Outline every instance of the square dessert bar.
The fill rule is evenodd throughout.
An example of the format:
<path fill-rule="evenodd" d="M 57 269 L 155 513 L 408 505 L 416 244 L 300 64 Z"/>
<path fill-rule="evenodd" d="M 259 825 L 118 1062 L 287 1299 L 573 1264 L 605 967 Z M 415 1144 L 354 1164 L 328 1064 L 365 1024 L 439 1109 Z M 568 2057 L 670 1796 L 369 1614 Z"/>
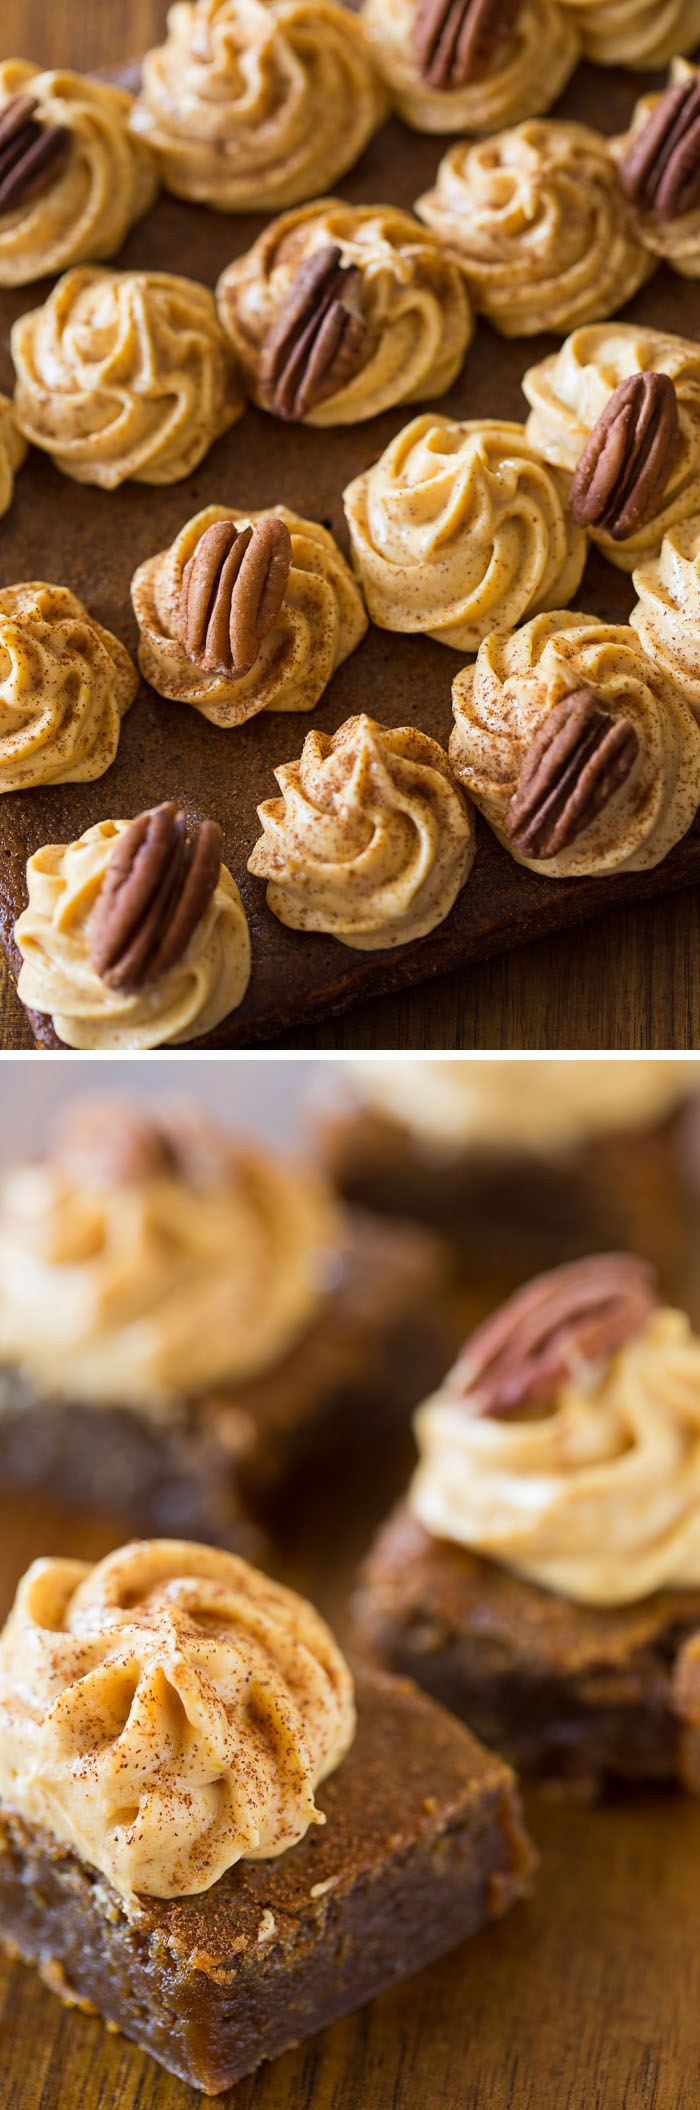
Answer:
<path fill-rule="evenodd" d="M 240 1861 L 201 1894 L 163 1901 L 141 1897 L 130 1910 L 105 1879 L 38 1829 L 0 1808 L 0 1934 L 10 1948 L 37 1967 L 68 2001 L 86 2002 L 185 2081 L 213 2094 L 434 1959 L 501 1914 L 528 1890 L 535 1859 L 523 1829 L 515 1783 L 508 1767 L 409 1683 L 368 1671 L 357 1680 L 358 1728 L 348 1755 L 317 1796 L 327 1820 L 276 1860 Z"/>
<path fill-rule="evenodd" d="M 412 1225 L 375 1223 L 369 1215 L 351 1213 L 338 1257 L 338 1281 L 325 1298 L 323 1310 L 275 1364 L 255 1375 L 172 1403 L 166 1414 L 152 1415 L 143 1407 L 35 1394 L 12 1364 L 0 1369 L 0 1481 L 6 1486 L 49 1487 L 56 1497 L 80 1506 L 114 1508 L 138 1528 L 213 1541 L 247 1553 L 255 1546 L 250 1516 L 274 1512 L 299 1473 L 336 1462 L 369 1432 L 374 1440 L 406 1420 L 412 1405 L 443 1374 L 453 1346 L 445 1311 L 446 1254 L 439 1241 Z"/>
<path fill-rule="evenodd" d="M 609 1607 L 578 1603 L 523 1579 L 465 1547 L 430 1535 L 404 1502 L 385 1523 L 363 1568 L 353 1604 L 355 1642 L 375 1661 L 417 1679 L 424 1690 L 467 1722 L 475 1735 L 498 1747 L 514 1765 L 583 1795 L 596 1794 L 608 1780 L 675 1780 L 700 1793 L 700 1738 L 692 1733 L 683 1696 L 693 1637 L 700 1627 L 700 1589 L 663 1589 L 634 1602 Z"/>

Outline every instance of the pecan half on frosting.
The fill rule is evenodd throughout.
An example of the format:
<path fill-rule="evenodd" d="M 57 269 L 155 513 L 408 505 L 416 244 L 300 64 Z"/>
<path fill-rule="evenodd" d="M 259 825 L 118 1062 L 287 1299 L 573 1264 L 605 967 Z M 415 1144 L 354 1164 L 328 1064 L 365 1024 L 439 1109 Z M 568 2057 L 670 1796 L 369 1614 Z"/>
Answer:
<path fill-rule="evenodd" d="M 277 620 L 288 582 L 292 559 L 292 545 L 288 526 L 272 514 L 255 524 L 240 528 L 232 521 L 213 522 L 204 532 L 183 570 L 180 606 L 180 632 L 189 657 L 208 671 L 228 673 L 234 680 L 245 675 L 256 662 L 262 641 Z"/>
<path fill-rule="evenodd" d="M 581 456 L 570 489 L 570 509 L 575 522 L 580 526 L 605 528 L 614 540 L 624 540 L 653 516 L 668 479 L 681 435 L 675 386 L 668 375 L 648 369 L 624 379 L 615 388 L 591 432 Z"/>
<path fill-rule="evenodd" d="M 71 149 L 72 136 L 68 127 L 61 125 L 43 127 L 35 121 L 34 113 L 39 106 L 36 98 L 28 94 L 13 96 L 0 113 L 0 214 L 5 213 L 49 188 L 66 163 Z"/>
<path fill-rule="evenodd" d="M 71 1104 L 55 1123 L 50 1156 L 53 1163 L 81 1185 L 130 1185 L 175 1176 L 197 1187 L 213 1185 L 230 1176 L 232 1153 L 229 1139 L 195 1102 L 174 1100 L 153 1111 L 108 1093 Z"/>
<path fill-rule="evenodd" d="M 550 1401 L 560 1386 L 583 1366 L 607 1361 L 623 1345 L 641 1331 L 658 1301 L 653 1270 L 641 1257 L 628 1254 L 609 1254 L 586 1258 L 537 1277 L 515 1294 L 470 1337 L 449 1378 L 448 1391 L 461 1398 L 470 1413 L 498 1418 Z"/>
<path fill-rule="evenodd" d="M 568 848 L 619 789 L 631 771 L 638 753 L 638 738 L 631 720 L 625 716 L 615 718 L 602 707 L 605 699 L 587 687 L 566 694 L 539 725 L 527 751 L 506 816 L 505 829 L 514 846 L 526 856 L 547 859 Z"/>
<path fill-rule="evenodd" d="M 319 403 L 340 390 L 356 372 L 362 360 L 367 328 L 361 309 L 362 277 L 358 267 L 342 265 L 342 250 L 338 244 L 326 244 L 301 263 L 264 343 L 260 367 L 260 386 L 272 412 L 288 421 L 299 421 Z"/>
<path fill-rule="evenodd" d="M 661 96 L 646 122 L 631 140 L 619 166 L 619 182 L 626 196 L 643 210 L 652 211 L 661 219 L 672 220 L 700 207 L 700 78 L 677 83 Z"/>
<path fill-rule="evenodd" d="M 118 838 L 107 865 L 90 920 L 89 960 L 97 975 L 113 990 L 136 991 L 158 980 L 183 957 L 193 933 L 213 898 L 221 868 L 222 832 L 218 824 L 205 819 L 190 838 L 184 815 L 171 801 L 141 813 Z"/>
<path fill-rule="evenodd" d="M 414 55 L 420 76 L 434 88 L 445 90 L 460 88 L 483 77 L 490 69 L 498 52 L 498 47 L 510 38 L 518 16 L 521 0 L 418 0 L 412 31 Z"/>

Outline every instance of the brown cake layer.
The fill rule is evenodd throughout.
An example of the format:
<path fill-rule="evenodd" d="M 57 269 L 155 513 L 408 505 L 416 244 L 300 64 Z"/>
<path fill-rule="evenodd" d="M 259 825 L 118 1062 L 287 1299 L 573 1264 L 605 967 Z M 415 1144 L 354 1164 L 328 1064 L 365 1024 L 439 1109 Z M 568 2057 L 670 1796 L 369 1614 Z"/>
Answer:
<path fill-rule="evenodd" d="M 241 889 L 251 929 L 254 972 L 243 1004 L 200 1045 L 239 1046 L 273 1038 L 282 1028 L 319 1019 L 376 993 L 413 984 L 627 902 L 693 883 L 700 875 L 699 823 L 657 870 L 614 878 L 551 881 L 517 866 L 477 816 L 478 853 L 472 876 L 445 922 L 426 937 L 389 951 L 355 952 L 326 936 L 289 931 L 266 909 L 264 883 L 247 875 L 247 860 L 259 833 L 256 806 L 274 793 L 273 767 L 296 756 L 311 725 L 329 734 L 360 709 L 389 724 L 414 724 L 446 745 L 452 724 L 451 683 L 465 655 L 423 637 L 403 636 L 371 628 L 358 650 L 340 668 L 313 714 L 261 714 L 233 732 L 218 730 L 190 707 L 161 699 L 143 682 L 123 725 L 118 757 L 99 782 L 40 788 L 0 797 L 0 939 L 16 972 L 12 927 L 26 899 L 26 856 L 46 842 L 71 840 L 102 816 L 125 817 L 167 798 L 181 800 L 190 823 L 208 814 L 223 825 L 226 861 Z M 189 515 L 214 501 L 256 510 L 280 501 L 330 527 L 347 554 L 341 491 L 422 407 L 419 403 L 399 406 L 366 423 L 323 430 L 287 425 L 251 407 L 185 482 L 160 488 L 129 482 L 113 493 L 74 483 L 34 449 L 17 478 L 14 505 L 2 524 L 2 583 L 33 578 L 68 584 L 135 655 L 137 636 L 128 586 L 136 565 L 169 543 Z M 162 195 L 114 260 L 118 268 L 151 268 L 189 275 L 211 286 L 225 265 L 249 246 L 265 225 L 264 217 L 218 213 Z M 433 405 L 439 415 L 525 419 L 527 408 L 520 386 L 523 371 L 560 343 L 552 336 L 505 342 L 482 319 L 456 386 Z M 447 139 L 412 132 L 395 120 L 383 128 L 338 191 L 356 203 L 388 201 L 408 208 L 431 184 Z M 621 132 L 649 77 L 581 65 L 555 113 Z M 700 285 L 662 269 L 624 312 L 627 318 L 692 337 L 700 334 Z M 576 604 L 613 621 L 625 621 L 634 599 L 631 581 L 592 552 Z M 9 325 L 49 290 L 46 282 L 0 295 L 0 387 L 12 392 Z M 58 1046 L 49 1020 L 29 1019 L 26 1045 Z"/>
<path fill-rule="evenodd" d="M 353 1604 L 356 1643 L 375 1660 L 411 1677 L 521 1770 L 558 1781 L 577 1792 L 595 1794 L 610 1780 L 678 1780 L 700 1793 L 700 1756 L 677 1709 L 684 1645 L 700 1627 L 700 1590 L 662 1590 L 638 1602 L 609 1609 L 576 1604 L 528 1582 L 454 1544 L 432 1538 L 404 1503 L 389 1517 L 364 1566 Z"/>
<path fill-rule="evenodd" d="M 358 1732 L 342 1767 L 318 1792 L 328 1821 L 277 1860 L 238 1864 L 204 1894 L 175 1901 L 142 1900 L 132 1919 L 107 1881 L 8 1811 L 0 1812 L 0 1938 L 40 1969 L 54 1991 L 89 2004 L 191 2085 L 215 2093 L 436 1957 L 499 1915 L 528 1889 L 534 1859 L 522 1826 L 515 1784 L 508 1768 L 409 1685 L 368 1673 L 358 1681 Z M 468 2030 L 468 1993 L 461 2027 Z"/>
<path fill-rule="evenodd" d="M 339 1278 L 316 1321 L 271 1370 L 215 1394 L 177 1401 L 166 1420 L 126 1405 L 106 1406 L 31 1395 L 15 1369 L 0 1370 L 0 1483 L 27 1488 L 48 1488 L 58 1500 L 119 1510 L 136 1527 L 166 1535 L 202 1538 L 246 1550 L 244 1519 L 248 1509 L 269 1511 L 285 1498 L 305 1467 L 339 1466 L 370 1436 L 376 1442 L 407 1420 L 412 1409 L 443 1375 L 455 1347 L 442 1297 L 447 1274 L 444 1249 L 433 1237 L 409 1225 L 379 1223 L 358 1213 L 352 1221 Z"/>
<path fill-rule="evenodd" d="M 384 1215 L 398 1212 L 440 1230 L 458 1250 L 463 1267 L 476 1279 L 493 1273 L 495 1298 L 540 1270 L 592 1251 L 619 1248 L 638 1250 L 654 1261 L 668 1289 L 693 1303 L 688 1276 L 697 1251 L 700 1186 L 697 1159 L 699 1126 L 695 1107 L 689 1102 L 656 1123 L 593 1140 L 551 1158 L 493 1147 L 438 1148 L 374 1108 L 352 1103 L 324 1116 L 317 1131 L 325 1168 L 346 1200 Z"/>

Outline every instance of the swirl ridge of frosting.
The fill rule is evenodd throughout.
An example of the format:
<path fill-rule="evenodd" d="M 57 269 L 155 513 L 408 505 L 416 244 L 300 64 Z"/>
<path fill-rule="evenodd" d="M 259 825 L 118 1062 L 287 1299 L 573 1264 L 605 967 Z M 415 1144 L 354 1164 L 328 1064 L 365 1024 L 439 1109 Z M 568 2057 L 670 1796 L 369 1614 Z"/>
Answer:
<path fill-rule="evenodd" d="M 450 760 L 457 776 L 515 860 L 553 878 L 654 868 L 688 830 L 700 802 L 700 732 L 679 687 L 643 652 L 633 630 L 573 610 L 541 614 L 511 635 L 496 631 L 483 642 L 474 666 L 462 670 L 453 683 L 454 729 L 450 743 Z M 550 858 L 528 858 L 515 850 L 504 825 L 525 756 L 538 728 L 566 694 L 583 689 L 599 694 L 607 714 L 629 718 L 639 743 L 636 760 L 623 784 L 569 846 Z"/>
<path fill-rule="evenodd" d="M 700 0 L 560 0 L 560 5 L 573 19 L 582 42 L 584 56 L 598 65 L 624 66 L 640 70 L 653 70 L 667 63 L 676 53 L 693 50 L 700 38 Z"/>
<path fill-rule="evenodd" d="M 610 561 L 623 570 L 632 571 L 640 559 L 657 552 L 666 531 L 700 509 L 700 346 L 692 341 L 639 325 L 614 322 L 584 326 L 574 331 L 560 348 L 527 371 L 521 385 L 531 408 L 525 429 L 531 444 L 548 460 L 573 473 L 592 430 L 618 383 L 631 376 L 651 370 L 670 376 L 675 386 L 681 440 L 655 513 L 622 541 L 616 541 L 606 530 L 593 527 L 588 531 Z"/>
<path fill-rule="evenodd" d="M 141 89 L 131 116 L 132 131 L 155 150 L 163 182 L 176 194 L 225 211 L 271 211 L 323 192 L 355 163 L 386 114 L 388 100 L 360 22 L 332 0 L 198 0 L 177 0 L 168 13 L 166 43 L 145 55 Z"/>
<path fill-rule="evenodd" d="M 267 880 L 267 903 L 279 920 L 295 929 L 326 932 L 355 949 L 370 950 L 403 944 L 428 933 L 446 917 L 469 874 L 476 850 L 471 814 L 450 773 L 447 757 L 437 743 L 414 728 L 384 727 L 362 714 L 347 721 L 331 739 L 316 729 L 307 735 L 300 760 L 275 770 L 282 797 L 265 802 L 258 809 L 263 831 L 249 861 L 248 870 Z"/>
<path fill-rule="evenodd" d="M 377 63 L 401 118 L 415 129 L 428 132 L 486 134 L 547 110 L 559 97 L 576 65 L 580 51 L 580 33 L 571 13 L 551 0 L 522 0 L 510 39 L 501 41 L 497 59 L 479 78 L 453 90 L 433 88 L 419 73 L 412 52 L 412 32 L 416 0 L 364 0 L 362 15 Z"/>
<path fill-rule="evenodd" d="M 12 401 L 0 392 L 0 518 L 9 510 L 13 500 L 15 474 L 24 461 L 27 453 L 27 445 L 17 425 Z"/>
<path fill-rule="evenodd" d="M 204 1176 L 179 1161 L 149 1162 L 147 1129 L 146 1158 L 133 1175 L 129 1176 L 128 1152 L 134 1114 L 116 1105 L 110 1133 L 118 1137 L 116 1165 L 98 1151 L 81 1155 L 58 1147 L 38 1162 L 11 1168 L 0 1187 L 0 1360 L 17 1367 L 31 1390 L 100 1405 L 113 1403 L 168 1418 L 174 1403 L 220 1385 L 236 1384 L 277 1362 L 316 1319 L 324 1298 L 320 1256 L 339 1249 L 342 1222 L 326 1183 L 302 1167 L 220 1135 L 204 1136 L 208 1157 Z M 192 1117 L 173 1106 L 169 1132 L 188 1149 Z M 126 1152 L 126 1170 L 119 1168 L 119 1148 Z"/>
<path fill-rule="evenodd" d="M 495 419 L 460 423 L 426 412 L 402 429 L 375 464 L 346 487 L 344 502 L 353 551 L 371 618 L 382 628 L 425 633 L 458 649 L 474 653 L 487 633 L 498 625 L 512 627 L 534 610 L 562 605 L 575 594 L 583 572 L 587 549 L 586 535 L 572 521 L 567 502 L 567 479 L 541 458 L 522 425 Z"/>
<path fill-rule="evenodd" d="M 39 783 L 89 781 L 103 774 L 116 756 L 122 720 L 136 693 L 139 678 L 124 645 L 93 618 L 69 588 L 31 581 L 0 590 L 0 791 L 22 790 Z"/>
<path fill-rule="evenodd" d="M 41 125 L 66 127 L 71 135 L 71 151 L 49 187 L 20 199 L 11 209 L 0 213 L 0 286 L 17 286 L 87 260 L 94 262 L 114 255 L 121 247 L 132 224 L 148 210 L 158 190 L 156 165 L 148 149 L 127 131 L 127 122 L 133 99 L 124 90 L 66 69 L 45 71 L 27 62 L 11 59 L 0 65 L 0 114 L 15 96 L 31 95 L 36 104 L 35 121 Z"/>
<path fill-rule="evenodd" d="M 28 905 L 15 923 L 14 937 L 22 957 L 17 993 L 28 1009 L 50 1015 L 60 1041 L 73 1049 L 147 1049 L 166 1044 L 178 1045 L 207 1033 L 242 1001 L 250 976 L 250 938 L 239 891 L 228 869 L 222 864 L 216 890 L 182 957 L 154 984 L 132 992 L 110 988 L 97 974 L 89 958 L 90 919 L 115 841 L 131 822 L 111 819 L 98 822 L 72 843 L 45 845 L 29 858 L 27 866 Z"/>
<path fill-rule="evenodd" d="M 392 206 L 358 206 L 329 197 L 271 223 L 244 256 L 235 260 L 222 274 L 216 290 L 222 325 L 229 335 L 251 396 L 264 408 L 269 407 L 260 383 L 260 361 L 267 335 L 299 269 L 313 254 L 330 243 L 340 249 L 342 267 L 359 270 L 365 341 L 360 367 L 340 388 L 306 413 L 305 422 L 319 426 L 350 423 L 374 416 L 396 403 L 445 393 L 459 373 L 474 330 L 466 288 L 459 272 L 431 236 L 407 213 Z"/>
<path fill-rule="evenodd" d="M 664 1587 L 697 1587 L 700 1583 L 700 1344 L 684 1314 L 663 1308 L 653 1312 L 643 1329 L 602 1364 L 584 1364 L 526 1419 L 497 1419 L 468 1412 L 447 1379 L 443 1388 L 419 1410 L 415 1423 L 420 1460 L 410 1493 L 411 1505 L 428 1531 L 453 1540 L 576 1602 L 607 1605 L 632 1602 Z"/>
<path fill-rule="evenodd" d="M 633 582 L 638 598 L 629 620 L 646 653 L 680 688 L 690 707 L 700 722 L 700 515 L 678 524 L 665 535 L 658 557 L 648 559 L 634 571 Z"/>
<path fill-rule="evenodd" d="M 237 1860 L 274 1858 L 303 1837 L 310 1824 L 326 1821 L 315 1805 L 315 1789 L 340 1762 L 354 1734 L 353 1686 L 349 1671 L 328 1627 L 308 1602 L 225 1551 L 173 1539 L 126 1544 L 96 1564 L 68 1559 L 37 1559 L 23 1577 L 0 1641 L 0 1786 L 10 1806 L 98 1869 L 129 1904 L 142 1895 L 169 1898 L 206 1892 Z"/>
<path fill-rule="evenodd" d="M 615 164 L 606 139 L 583 124 L 532 120 L 483 142 L 457 141 L 441 160 L 434 188 L 419 198 L 415 208 L 465 274 L 475 306 L 508 338 L 547 331 L 569 332 L 574 326 L 617 312 L 652 273 L 653 263 L 635 229 L 633 215 L 617 184 Z"/>
<path fill-rule="evenodd" d="M 307 520 L 280 505 L 258 512 L 243 513 L 229 507 L 211 505 L 185 523 L 171 546 L 140 565 L 132 581 L 131 596 L 140 631 L 139 662 L 143 673 L 161 695 L 190 702 L 210 721 L 222 727 L 236 726 L 265 709 L 294 712 L 314 709 L 338 665 L 357 647 L 368 626 L 360 590 L 331 534 L 317 522 Z M 219 670 L 206 670 L 193 663 L 178 633 L 183 571 L 204 531 L 216 521 L 233 520 L 241 527 L 270 517 L 281 519 L 289 529 L 292 545 L 292 565 L 279 616 L 261 644 L 257 659 L 246 674 L 236 677 Z"/>
<path fill-rule="evenodd" d="M 10 335 L 16 373 L 15 414 L 24 437 L 49 453 L 58 468 L 75 479 L 111 490 L 129 478 L 160 485 L 181 479 L 197 465 L 210 446 L 241 414 L 245 405 L 228 346 L 219 325 L 213 295 L 199 283 L 164 272 L 120 272 L 82 266 L 65 273 L 42 306 L 19 317 Z"/>

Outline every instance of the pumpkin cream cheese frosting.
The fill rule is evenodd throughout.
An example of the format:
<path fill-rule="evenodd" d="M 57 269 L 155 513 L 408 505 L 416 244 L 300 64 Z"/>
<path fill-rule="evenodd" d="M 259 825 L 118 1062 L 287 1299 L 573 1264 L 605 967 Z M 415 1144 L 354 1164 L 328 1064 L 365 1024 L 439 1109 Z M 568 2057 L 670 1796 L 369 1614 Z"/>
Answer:
<path fill-rule="evenodd" d="M 95 620 L 67 587 L 31 582 L 0 590 L 0 792 L 27 788 L 40 783 L 87 781 L 101 776 L 116 756 L 122 719 L 134 699 L 138 683 L 136 671 L 122 643 Z"/>
<path fill-rule="evenodd" d="M 574 331 L 559 349 L 525 372 L 522 385 L 531 409 L 526 428 L 529 441 L 548 461 L 571 473 L 570 504 L 574 518 L 584 526 L 611 562 L 630 572 L 641 560 L 658 552 L 665 532 L 700 509 L 700 346 L 695 342 L 638 325 L 614 322 L 587 325 Z"/>
<path fill-rule="evenodd" d="M 160 695 L 189 703 L 220 727 L 234 727 L 263 710 L 302 711 L 314 708 L 336 668 L 361 641 L 368 624 L 359 587 L 330 533 L 317 523 L 303 519 L 283 506 L 249 514 L 214 504 L 187 521 L 171 546 L 139 566 L 130 589 L 140 632 L 139 661 L 143 673 Z"/>
<path fill-rule="evenodd" d="M 411 1135 L 446 1153 L 447 1161 L 466 1150 L 526 1151 L 545 1158 L 576 1150 L 593 1137 L 613 1136 L 664 1120 L 696 1089 L 697 1073 L 695 1060 L 646 1059 L 638 1064 L 598 1058 L 594 1063 L 558 1059 L 535 1062 L 423 1058 L 407 1064 L 362 1056 L 345 1063 L 354 1099 L 407 1128 Z"/>
<path fill-rule="evenodd" d="M 59 280 L 44 305 L 21 316 L 11 330 L 11 347 L 16 372 L 15 417 L 24 437 L 50 454 L 59 469 L 77 480 L 112 489 L 129 478 L 162 485 L 181 479 L 196 467 L 214 441 L 235 422 L 244 409 L 244 399 L 228 345 L 219 326 L 213 294 L 202 285 L 166 272 L 121 272 L 84 266 L 69 271 Z"/>
<path fill-rule="evenodd" d="M 632 208 L 637 235 L 651 253 L 685 277 L 700 278 L 700 157 L 696 146 L 700 103 L 700 69 L 679 56 L 672 61 L 666 90 L 641 98 L 635 107 L 629 132 L 612 143 L 618 166 L 620 186 Z"/>
<path fill-rule="evenodd" d="M 25 459 L 27 452 L 26 442 L 19 431 L 15 418 L 13 404 L 4 394 L 0 393 L 0 517 L 9 510 L 13 500 L 15 475 Z"/>
<path fill-rule="evenodd" d="M 410 1490 L 409 1503 L 428 1533 L 464 1546 L 527 1580 L 582 1604 L 609 1606 L 633 1603 L 660 1589 L 697 1588 L 700 1583 L 700 1343 L 684 1314 L 659 1305 L 646 1264 L 632 1256 L 610 1254 L 584 1260 L 533 1280 L 473 1335 L 440 1390 L 419 1409 L 415 1422 L 420 1461 Z"/>
<path fill-rule="evenodd" d="M 121 89 L 67 70 L 45 71 L 18 59 L 0 64 L 0 286 L 18 286 L 88 259 L 94 261 L 114 255 L 121 247 L 132 224 L 146 212 L 154 199 L 159 185 L 155 161 L 147 149 L 126 128 L 133 98 Z"/>
<path fill-rule="evenodd" d="M 568 477 L 546 463 L 522 425 L 492 418 L 461 423 L 425 412 L 402 429 L 375 464 L 346 487 L 344 502 L 354 558 L 372 621 L 385 629 L 423 633 L 463 651 L 476 652 L 482 639 L 496 627 L 511 627 L 536 610 L 563 605 L 576 594 L 588 552 L 585 534 L 572 518 L 567 501 Z"/>
<path fill-rule="evenodd" d="M 388 100 L 361 24 L 335 0 L 200 0 L 177 0 L 168 13 L 166 42 L 143 59 L 141 90 L 131 115 L 131 132 L 154 151 L 163 184 L 178 195 L 224 211 L 271 211 L 320 194 L 355 163 L 387 113 Z"/>
<path fill-rule="evenodd" d="M 455 773 L 515 860 L 555 878 L 652 869 L 686 833 L 700 804 L 700 730 L 678 686 L 646 655 L 632 629 L 571 610 L 540 615 L 512 634 L 497 631 L 483 642 L 474 666 L 462 670 L 453 683 L 454 728 L 449 753 Z"/>
<path fill-rule="evenodd" d="M 68 1559 L 37 1559 L 22 1580 L 0 1640 L 0 1792 L 8 1806 L 103 1874 L 138 1919 L 140 1897 L 177 1898 L 205 1892 L 237 1861 L 274 1858 L 303 1838 L 310 1825 L 326 1822 L 315 1802 L 315 1789 L 336 1768 L 354 1739 L 354 1681 L 326 1623 L 309 1603 L 228 1552 L 176 1540 L 133 1541 L 96 1564 Z"/>
<path fill-rule="evenodd" d="M 487 134 L 546 110 L 558 99 L 577 63 L 580 52 L 580 35 L 572 14 L 550 0 L 477 0 L 448 9 L 444 0 L 366 0 L 361 14 L 380 70 L 402 119 L 416 129 L 425 132 Z"/>
<path fill-rule="evenodd" d="M 621 0 L 560 0 L 561 7 L 574 22 L 581 39 L 584 57 L 602 66 L 624 66 L 639 70 L 654 70 L 664 65 L 677 53 L 692 51 L 700 40 L 700 0 L 622 0 Z"/>
<path fill-rule="evenodd" d="M 655 265 L 635 227 L 633 211 L 619 188 L 616 166 L 608 142 L 592 128 L 578 123 L 531 120 L 485 141 L 458 141 L 441 160 L 434 188 L 418 199 L 415 209 L 463 271 L 475 306 L 507 338 L 549 331 L 568 332 L 577 325 L 617 313 L 651 274 Z"/>
<path fill-rule="evenodd" d="M 66 1118 L 47 1156 L 11 1169 L 0 1187 L 0 1364 L 17 1369 L 32 1392 L 102 1407 L 119 1404 L 167 1421 L 176 1403 L 222 1385 L 239 1383 L 274 1365 L 315 1321 L 324 1301 L 323 1259 L 340 1247 L 342 1225 L 326 1182 L 292 1162 L 240 1146 L 209 1131 L 198 1110 L 167 1105 L 156 1122 L 138 1121 L 116 1101 L 111 1108 L 99 1101 Z"/>
<path fill-rule="evenodd" d="M 266 229 L 250 250 L 224 270 L 216 289 L 219 313 L 251 396 L 262 407 L 283 418 L 319 425 L 346 424 L 372 417 L 395 403 L 444 393 L 457 378 L 474 331 L 464 278 L 436 242 L 409 214 L 389 205 L 355 206 L 331 197 L 284 216 Z"/>
<path fill-rule="evenodd" d="M 279 920 L 294 929 L 328 933 L 355 950 L 373 950 L 400 945 L 427 934 L 446 918 L 472 867 L 476 850 L 473 820 L 440 745 L 417 729 L 386 727 L 361 714 L 346 722 L 331 738 L 316 730 L 307 735 L 300 760 L 275 770 L 282 797 L 264 802 L 258 809 L 263 831 L 249 861 L 248 870 L 267 881 L 267 903 Z"/>
<path fill-rule="evenodd" d="M 681 523 L 665 536 L 658 556 L 639 566 L 632 576 L 638 599 L 630 615 L 630 623 L 646 653 L 681 690 L 700 724 L 700 515 Z"/>
<path fill-rule="evenodd" d="M 145 1049 L 190 1041 L 208 1032 L 242 1002 L 251 971 L 250 938 L 239 890 L 221 858 L 222 834 L 216 822 L 205 821 L 190 835 L 183 813 L 170 802 L 141 814 L 134 821 L 102 819 L 72 843 L 45 845 L 27 860 L 28 904 L 15 924 L 14 940 L 23 961 L 18 980 L 18 996 L 30 1011 L 49 1015 L 60 1043 L 81 1050 Z"/>

